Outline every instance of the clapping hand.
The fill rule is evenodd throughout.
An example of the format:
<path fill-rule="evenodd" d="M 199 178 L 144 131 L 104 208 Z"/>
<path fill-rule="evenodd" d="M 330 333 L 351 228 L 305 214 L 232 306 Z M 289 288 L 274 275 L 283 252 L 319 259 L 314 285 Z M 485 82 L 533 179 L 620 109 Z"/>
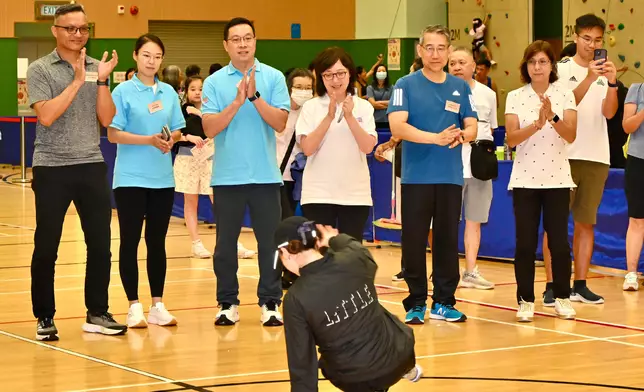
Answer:
<path fill-rule="evenodd" d="M 112 72 L 115 68 L 118 63 L 118 58 L 117 53 L 114 49 L 112 52 L 112 57 L 110 61 L 107 61 L 108 53 L 109 52 L 105 51 L 101 60 L 98 66 L 98 80 L 103 81 L 107 80 Z"/>

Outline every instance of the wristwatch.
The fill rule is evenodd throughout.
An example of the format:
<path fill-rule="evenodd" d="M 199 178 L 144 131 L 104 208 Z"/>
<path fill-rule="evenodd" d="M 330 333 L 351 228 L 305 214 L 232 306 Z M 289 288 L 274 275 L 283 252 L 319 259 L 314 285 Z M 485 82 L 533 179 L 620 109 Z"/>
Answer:
<path fill-rule="evenodd" d="M 249 98 L 249 101 L 252 102 L 253 102 L 259 98 L 260 98 L 260 94 L 257 90 L 254 96 Z"/>
<path fill-rule="evenodd" d="M 608 86 L 614 88 L 620 87 L 619 86 L 619 84 L 617 83 L 612 83 L 608 81 Z"/>
<path fill-rule="evenodd" d="M 553 124 L 558 122 L 560 119 L 558 115 L 556 113 L 550 122 L 551 121 Z"/>
<path fill-rule="evenodd" d="M 97 80 L 97 85 L 100 86 L 109 86 L 109 79 L 107 79 L 104 81 Z"/>

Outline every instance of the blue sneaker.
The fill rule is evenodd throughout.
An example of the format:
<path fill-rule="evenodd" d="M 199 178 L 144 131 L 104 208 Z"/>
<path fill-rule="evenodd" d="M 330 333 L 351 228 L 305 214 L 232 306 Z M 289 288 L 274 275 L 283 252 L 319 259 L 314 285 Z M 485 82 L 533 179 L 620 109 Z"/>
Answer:
<path fill-rule="evenodd" d="M 457 310 L 451 305 L 446 305 L 435 303 L 432 307 L 430 313 L 430 319 L 443 320 L 450 322 L 464 322 L 467 318 L 464 314 Z"/>
<path fill-rule="evenodd" d="M 424 324 L 425 314 L 426 310 L 427 310 L 426 306 L 417 305 L 413 307 L 407 312 L 405 320 L 405 324 Z"/>

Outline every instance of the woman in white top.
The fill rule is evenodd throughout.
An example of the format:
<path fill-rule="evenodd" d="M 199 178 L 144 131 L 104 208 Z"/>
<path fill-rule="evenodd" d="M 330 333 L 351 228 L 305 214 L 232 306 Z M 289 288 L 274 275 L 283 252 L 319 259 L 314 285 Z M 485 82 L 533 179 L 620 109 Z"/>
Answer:
<path fill-rule="evenodd" d="M 372 151 L 377 141 L 373 106 L 365 100 L 353 95 L 356 72 L 352 58 L 343 49 L 335 47 L 322 51 L 314 61 L 316 74 L 320 76 L 316 84 L 317 97 L 305 103 L 296 126 L 296 132 L 302 150 L 308 158 L 303 174 L 301 202 L 303 213 L 306 217 L 320 224 L 334 226 L 341 232 L 349 235 L 361 242 L 372 202 L 369 170 L 366 155 Z"/>
<path fill-rule="evenodd" d="M 291 99 L 291 108 L 284 131 L 280 133 L 276 133 L 277 161 L 280 167 L 284 184 L 281 189 L 282 220 L 294 215 L 296 207 L 296 202 L 293 197 L 294 185 L 295 183 L 290 170 L 291 164 L 297 154 L 301 152 L 301 148 L 297 142 L 295 132 L 295 126 L 300 115 L 301 111 L 302 105 L 313 97 L 313 74 L 308 69 L 297 68 L 290 72 L 287 78 L 287 86 Z M 291 149 L 289 156 L 285 154 Z"/>
<path fill-rule="evenodd" d="M 575 140 L 577 115 L 573 92 L 553 83 L 558 79 L 554 53 L 550 44 L 544 41 L 535 41 L 526 48 L 520 68 L 522 81 L 527 85 L 509 93 L 507 97 L 505 115 L 508 145 L 518 148 L 513 166 L 509 187 L 513 192 L 513 199 L 516 227 L 515 274 L 517 281 L 518 321 L 531 321 L 534 313 L 534 289 L 535 267 L 534 263 L 538 241 L 539 227 L 542 216 L 545 230 L 548 234 L 554 282 L 555 311 L 558 316 L 565 319 L 574 319 L 576 315 L 569 299 L 571 267 L 570 245 L 568 241 L 568 225 L 570 189 L 575 187 L 571 174 L 565 146 Z"/>

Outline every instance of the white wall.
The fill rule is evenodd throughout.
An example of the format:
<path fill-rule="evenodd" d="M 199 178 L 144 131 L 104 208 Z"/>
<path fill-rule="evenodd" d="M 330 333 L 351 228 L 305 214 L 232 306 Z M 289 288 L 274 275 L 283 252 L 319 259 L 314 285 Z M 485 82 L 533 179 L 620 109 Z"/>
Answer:
<path fill-rule="evenodd" d="M 407 6 L 408 0 L 356 0 L 356 26 L 355 39 L 377 39 L 390 38 L 390 31 L 392 38 L 405 38 L 407 30 Z M 394 20 L 397 8 L 398 13 Z"/>

